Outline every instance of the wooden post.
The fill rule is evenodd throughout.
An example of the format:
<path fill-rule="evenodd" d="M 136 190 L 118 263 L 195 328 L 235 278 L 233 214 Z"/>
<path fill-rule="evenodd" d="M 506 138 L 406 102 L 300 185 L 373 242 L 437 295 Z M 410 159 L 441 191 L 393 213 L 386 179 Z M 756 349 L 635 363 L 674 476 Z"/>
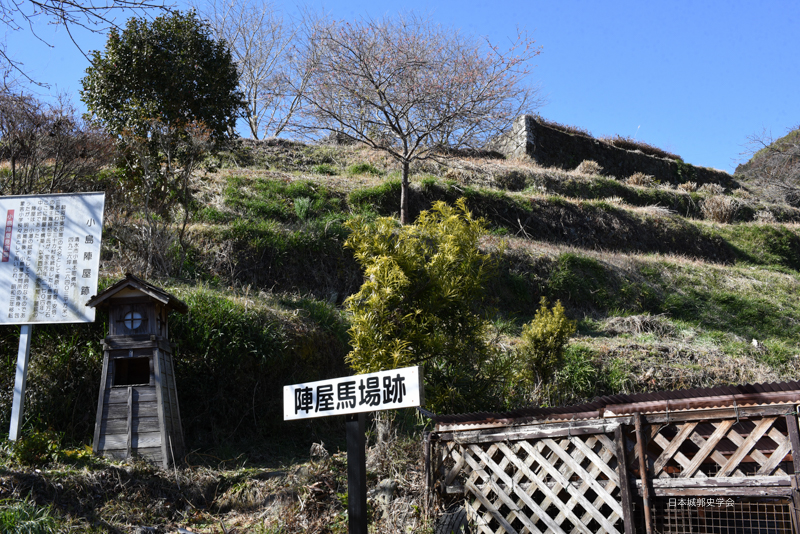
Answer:
<path fill-rule="evenodd" d="M 27 375 L 30 353 L 30 349 L 32 333 L 32 325 L 28 324 L 21 325 L 19 346 L 13 395 L 11 420 L 9 434 L 9 440 L 16 441 L 19 436 L 23 419 L 25 394 Z"/>
<path fill-rule="evenodd" d="M 621 496 L 625 534 L 635 534 L 635 530 L 633 520 L 633 510 L 630 483 L 627 462 L 627 451 L 624 432 L 623 431 L 623 425 L 619 425 L 615 431 L 615 439 L 617 450 L 618 473 L 620 484 Z"/>
<path fill-rule="evenodd" d="M 430 512 L 430 504 L 432 488 L 432 480 L 433 480 L 431 468 L 431 435 L 430 431 L 425 431 L 423 435 L 423 450 L 425 474 L 425 482 L 424 489 L 425 493 L 424 500 L 424 512 L 427 516 Z"/>
<path fill-rule="evenodd" d="M 349 534 L 367 534 L 367 500 L 366 477 L 366 452 L 365 419 L 364 413 L 346 415 L 346 432 L 348 475 L 348 510 Z"/>
<path fill-rule="evenodd" d="M 646 534 L 653 534 L 651 514 L 649 489 L 647 477 L 646 449 L 644 444 L 641 420 L 641 414 L 637 412 L 634 415 L 635 429 L 637 444 L 636 444 L 639 460 L 640 476 L 642 484 L 643 503 L 645 524 Z"/>
<path fill-rule="evenodd" d="M 792 451 L 793 468 L 794 472 L 792 479 L 792 501 L 791 505 L 795 527 L 795 532 L 800 534 L 800 511 L 797 509 L 800 508 L 800 433 L 798 430 L 798 418 L 797 413 L 798 409 L 795 405 L 792 411 L 785 415 L 787 426 L 788 435 L 790 440 Z"/>

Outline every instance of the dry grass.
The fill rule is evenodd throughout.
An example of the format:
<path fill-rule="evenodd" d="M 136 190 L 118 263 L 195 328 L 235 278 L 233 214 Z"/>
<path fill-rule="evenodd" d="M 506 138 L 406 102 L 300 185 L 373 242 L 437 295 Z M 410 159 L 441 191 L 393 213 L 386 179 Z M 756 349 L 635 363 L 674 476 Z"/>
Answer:
<path fill-rule="evenodd" d="M 625 183 L 629 185 L 648 187 L 653 186 L 655 180 L 654 176 L 650 175 L 641 172 L 637 172 L 625 179 Z"/>
<path fill-rule="evenodd" d="M 705 218 L 720 223 L 732 223 L 740 207 L 740 202 L 733 198 L 721 195 L 714 195 L 702 201 L 701 206 L 701 212 Z"/>
<path fill-rule="evenodd" d="M 577 173 L 592 176 L 601 174 L 603 170 L 602 166 L 594 160 L 583 160 L 578 166 L 575 170 Z"/>
<path fill-rule="evenodd" d="M 688 193 L 695 192 L 696 192 L 698 188 L 698 184 L 695 182 L 691 181 L 687 181 L 678 185 L 678 188 Z"/>
<path fill-rule="evenodd" d="M 646 314 L 642 315 L 638 315 L 608 318 L 604 323 L 604 328 L 606 332 L 612 335 L 628 334 L 641 335 L 639 334 L 651 333 L 661 337 L 668 337 L 674 333 L 674 326 L 668 320 L 665 314 L 653 315 Z"/>
<path fill-rule="evenodd" d="M 725 191 L 725 188 L 719 184 L 713 183 L 706 183 L 699 187 L 698 192 L 713 195 L 723 195 Z"/>

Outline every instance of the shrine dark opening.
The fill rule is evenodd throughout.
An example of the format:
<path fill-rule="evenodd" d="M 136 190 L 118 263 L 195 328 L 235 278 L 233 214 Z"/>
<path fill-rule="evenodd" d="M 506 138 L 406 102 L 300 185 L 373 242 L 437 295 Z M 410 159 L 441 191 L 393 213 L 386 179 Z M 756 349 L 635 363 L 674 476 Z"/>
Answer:
<path fill-rule="evenodd" d="M 150 367 L 150 357 L 144 357 L 142 358 L 120 358 L 114 360 L 114 386 L 145 385 L 149 385 L 151 376 Z"/>

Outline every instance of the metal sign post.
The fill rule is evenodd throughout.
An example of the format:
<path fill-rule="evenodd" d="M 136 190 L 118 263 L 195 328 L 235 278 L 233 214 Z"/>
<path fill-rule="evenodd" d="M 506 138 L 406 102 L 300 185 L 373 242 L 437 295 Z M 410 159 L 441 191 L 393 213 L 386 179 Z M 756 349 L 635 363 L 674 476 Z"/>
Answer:
<path fill-rule="evenodd" d="M 19 437 L 23 419 L 24 400 L 33 324 L 94 322 L 94 308 L 87 308 L 85 304 L 97 290 L 101 236 L 105 194 L 100 193 L 10 196 L 0 198 L 0 217 L 5 214 L 5 222 L 0 260 L 0 324 L 22 325 L 14 389 L 9 439 L 14 441 Z"/>
<path fill-rule="evenodd" d="M 22 423 L 22 417 L 24 406 L 25 391 L 32 333 L 32 325 L 21 325 L 19 347 L 13 396 L 12 410 L 9 436 L 9 440 L 14 441 L 18 439 L 20 430 Z"/>
<path fill-rule="evenodd" d="M 346 429 L 348 476 L 348 518 L 350 534 L 367 534 L 366 446 L 365 423 L 365 412 L 421 406 L 424 400 L 423 375 L 421 366 L 378 372 L 284 387 L 284 420 L 292 420 L 337 415 L 346 415 Z"/>

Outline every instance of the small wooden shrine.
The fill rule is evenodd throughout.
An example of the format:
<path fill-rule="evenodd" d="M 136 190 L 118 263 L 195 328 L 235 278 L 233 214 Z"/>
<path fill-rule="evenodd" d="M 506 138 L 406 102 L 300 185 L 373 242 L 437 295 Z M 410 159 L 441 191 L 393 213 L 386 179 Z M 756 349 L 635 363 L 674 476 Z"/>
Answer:
<path fill-rule="evenodd" d="M 187 305 L 172 295 L 128 273 L 125 278 L 89 300 L 87 305 L 99 308 L 107 308 L 109 316 L 109 331 L 103 342 L 104 356 L 101 384 L 99 394 L 93 446 L 93 453 L 116 459 L 128 459 L 136 456 L 144 458 L 166 468 L 182 458 L 184 451 L 183 435 L 172 361 L 173 347 L 169 340 L 168 315 L 169 311 L 188 312 Z"/>

